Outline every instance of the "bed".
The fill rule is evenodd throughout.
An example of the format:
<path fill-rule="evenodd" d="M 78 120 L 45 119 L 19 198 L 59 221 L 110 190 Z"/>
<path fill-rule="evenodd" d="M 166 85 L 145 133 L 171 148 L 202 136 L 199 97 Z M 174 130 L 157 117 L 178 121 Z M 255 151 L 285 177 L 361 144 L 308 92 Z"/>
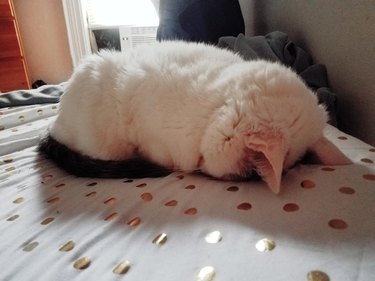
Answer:
<path fill-rule="evenodd" d="M 312 280 L 369 281 L 375 278 L 375 148 L 329 125 L 324 134 L 353 161 L 353 165 L 341 166 L 298 165 L 285 175 L 282 182 L 283 192 L 275 196 L 262 181 L 240 182 L 218 181 L 202 176 L 176 172 L 163 178 L 119 179 L 78 178 L 64 172 L 35 151 L 38 140 L 58 112 L 58 97 L 63 91 L 64 85 L 47 85 L 36 90 L 18 91 L 0 96 L 0 154 L 0 281 L 53 280 L 57 281 L 86 280 L 161 280 L 166 281 L 187 280 L 214 281 L 245 280 Z"/>

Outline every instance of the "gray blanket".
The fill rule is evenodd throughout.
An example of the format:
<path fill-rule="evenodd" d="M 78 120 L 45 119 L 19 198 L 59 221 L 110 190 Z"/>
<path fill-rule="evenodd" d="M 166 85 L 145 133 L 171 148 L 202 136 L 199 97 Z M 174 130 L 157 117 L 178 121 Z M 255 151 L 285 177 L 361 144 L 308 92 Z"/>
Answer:
<path fill-rule="evenodd" d="M 227 48 L 240 54 L 245 60 L 264 59 L 272 61 L 277 61 L 294 69 L 302 78 L 310 88 L 316 92 L 320 103 L 324 103 L 330 115 L 330 123 L 336 126 L 337 95 L 329 89 L 326 67 L 321 64 L 314 64 L 311 57 L 308 53 L 288 39 L 288 35 L 279 31 L 275 31 L 263 36 L 259 36 L 247 37 L 241 34 L 236 37 L 223 37 L 219 38 L 218 47 Z"/>
<path fill-rule="evenodd" d="M 54 103 L 59 102 L 60 97 L 64 91 L 64 85 L 67 83 L 63 83 L 58 85 L 45 85 L 40 87 L 36 89 L 26 90 L 19 90 L 6 93 L 0 95 L 0 108 L 15 106 L 20 106 L 37 104 Z"/>

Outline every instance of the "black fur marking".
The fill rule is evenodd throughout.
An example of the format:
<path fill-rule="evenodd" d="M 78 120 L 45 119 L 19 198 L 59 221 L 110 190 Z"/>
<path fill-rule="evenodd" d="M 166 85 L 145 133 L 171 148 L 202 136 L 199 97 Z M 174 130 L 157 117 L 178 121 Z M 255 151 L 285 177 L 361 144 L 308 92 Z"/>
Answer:
<path fill-rule="evenodd" d="M 53 137 L 48 136 L 40 142 L 38 149 L 42 153 L 46 154 L 48 158 L 53 160 L 57 165 L 66 171 L 79 177 L 113 178 L 135 178 L 158 177 L 166 176 L 174 171 L 141 158 L 134 158 L 122 161 L 110 161 L 95 159 L 81 154 L 56 141 Z"/>

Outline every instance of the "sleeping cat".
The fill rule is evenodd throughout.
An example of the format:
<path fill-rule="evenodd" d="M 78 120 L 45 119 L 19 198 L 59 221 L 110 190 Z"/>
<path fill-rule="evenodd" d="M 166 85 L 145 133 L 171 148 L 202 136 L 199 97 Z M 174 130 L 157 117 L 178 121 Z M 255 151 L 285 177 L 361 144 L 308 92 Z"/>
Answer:
<path fill-rule="evenodd" d="M 147 46 L 141 46 L 123 53 L 104 51 L 86 58 L 74 72 L 61 99 L 58 117 L 49 130 L 49 135 L 41 142 L 39 149 L 67 171 L 80 176 L 109 177 L 135 177 L 158 176 L 176 170 L 188 172 L 198 171 L 216 178 L 226 180 L 247 179 L 258 173 L 275 194 L 280 191 L 282 172 L 292 166 L 309 150 L 314 151 L 325 164 L 346 164 L 350 162 L 344 155 L 323 137 L 322 131 L 327 121 L 327 114 L 323 106 L 319 105 L 315 96 L 292 70 L 279 64 L 260 60 L 246 62 L 238 55 L 229 51 L 201 43 L 190 43 L 179 41 L 166 41 Z"/>

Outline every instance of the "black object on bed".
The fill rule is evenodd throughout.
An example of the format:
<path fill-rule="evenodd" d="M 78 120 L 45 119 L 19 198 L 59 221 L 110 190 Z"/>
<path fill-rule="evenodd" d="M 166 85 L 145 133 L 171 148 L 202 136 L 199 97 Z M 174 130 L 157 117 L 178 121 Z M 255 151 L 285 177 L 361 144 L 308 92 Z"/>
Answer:
<path fill-rule="evenodd" d="M 160 0 L 159 15 L 160 21 L 157 36 L 157 40 L 163 40 L 178 39 L 188 41 L 193 41 L 206 42 L 216 44 L 221 36 L 234 36 L 245 32 L 245 25 L 238 0 Z"/>

